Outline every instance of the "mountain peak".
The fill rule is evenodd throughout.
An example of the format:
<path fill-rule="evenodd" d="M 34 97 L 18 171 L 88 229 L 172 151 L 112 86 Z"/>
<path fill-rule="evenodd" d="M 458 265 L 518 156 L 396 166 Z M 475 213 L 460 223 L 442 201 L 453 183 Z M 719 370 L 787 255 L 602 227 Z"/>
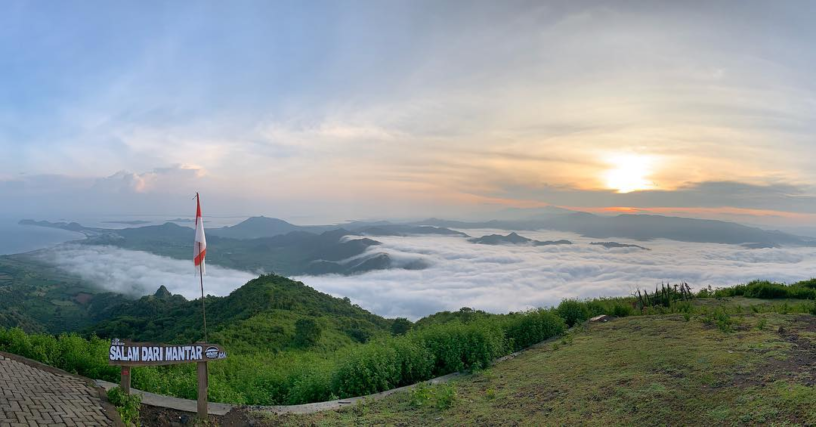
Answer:
<path fill-rule="evenodd" d="M 154 297 L 162 299 L 168 298 L 172 296 L 172 293 L 163 285 L 162 284 L 154 294 Z"/>

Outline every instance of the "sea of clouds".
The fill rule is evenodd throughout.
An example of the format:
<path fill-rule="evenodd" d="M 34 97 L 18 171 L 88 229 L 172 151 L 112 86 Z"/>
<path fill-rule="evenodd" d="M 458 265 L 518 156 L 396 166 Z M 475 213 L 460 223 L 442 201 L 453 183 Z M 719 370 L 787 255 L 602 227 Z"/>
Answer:
<path fill-rule="evenodd" d="M 816 248 L 747 249 L 734 245 L 685 243 L 667 240 L 644 242 L 621 239 L 613 241 L 646 246 L 649 251 L 633 248 L 608 249 L 589 244 L 595 240 L 568 233 L 540 231 L 518 233 L 536 240 L 570 240 L 575 244 L 564 246 L 497 246 L 473 244 L 460 237 L 429 236 L 413 237 L 376 237 L 383 245 L 369 248 L 373 252 L 386 252 L 398 262 L 420 258 L 431 266 L 419 271 L 391 270 L 376 271 L 356 276 L 305 276 L 296 278 L 321 291 L 340 296 L 346 296 L 366 309 L 388 317 L 400 316 L 415 319 L 435 312 L 469 307 L 494 312 L 504 312 L 556 305 L 561 299 L 629 295 L 638 288 L 652 288 L 662 282 L 688 282 L 694 289 L 705 286 L 724 287 L 759 279 L 793 282 L 816 276 Z M 473 236 L 509 233 L 501 230 L 462 230 Z"/>
<path fill-rule="evenodd" d="M 556 305 L 561 299 L 628 295 L 638 288 L 652 288 L 662 282 L 688 282 L 693 288 L 730 286 L 756 279 L 767 279 L 791 283 L 816 276 L 816 248 L 747 249 L 733 245 L 687 243 L 665 240 L 642 242 L 619 239 L 613 241 L 641 245 L 651 249 L 623 248 L 609 249 L 588 244 L 594 240 L 569 233 L 540 231 L 519 233 L 535 240 L 570 240 L 575 244 L 566 246 L 495 246 L 474 244 L 461 237 L 432 236 L 376 237 L 383 244 L 369 248 L 371 253 L 386 252 L 399 264 L 421 259 L 430 266 L 423 270 L 381 270 L 353 276 L 302 276 L 294 278 L 316 289 L 336 296 L 347 297 L 367 310 L 388 317 L 406 317 L 414 319 L 443 310 L 457 310 L 463 306 L 494 312 L 504 312 Z M 196 298 L 200 292 L 191 262 L 111 247 L 80 245 L 65 245 L 48 252 L 47 258 L 60 267 L 109 290 L 135 295 L 153 293 L 161 285 L 188 298 Z M 225 295 L 258 275 L 209 265 L 204 285 L 208 294 Z M 495 230 L 465 230 L 473 236 L 508 232 Z"/>
<path fill-rule="evenodd" d="M 75 244 L 65 244 L 39 253 L 40 258 L 49 262 L 64 270 L 77 275 L 87 281 L 107 290 L 136 297 L 154 293 L 163 284 L 172 294 L 180 294 L 189 299 L 200 298 L 199 279 L 192 261 L 179 260 L 139 251 L 125 250 L 118 247 Z M 252 273 L 207 265 L 205 277 L 205 294 L 223 296 L 258 276 Z"/>

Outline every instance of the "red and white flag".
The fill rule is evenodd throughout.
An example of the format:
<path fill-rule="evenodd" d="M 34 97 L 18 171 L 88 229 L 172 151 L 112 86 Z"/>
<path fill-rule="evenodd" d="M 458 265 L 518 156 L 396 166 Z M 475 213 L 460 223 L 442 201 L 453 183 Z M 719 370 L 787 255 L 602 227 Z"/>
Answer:
<path fill-rule="evenodd" d="M 196 195 L 197 207 L 195 223 L 196 227 L 194 250 L 194 264 L 196 268 L 196 273 L 205 274 L 206 239 L 205 236 L 200 204 L 198 192 Z"/>

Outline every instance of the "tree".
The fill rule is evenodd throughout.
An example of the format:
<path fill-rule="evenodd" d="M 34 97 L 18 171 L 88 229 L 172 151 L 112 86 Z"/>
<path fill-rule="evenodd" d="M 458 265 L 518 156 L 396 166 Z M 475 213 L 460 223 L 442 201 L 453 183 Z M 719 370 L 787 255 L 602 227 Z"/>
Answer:
<path fill-rule="evenodd" d="M 318 323 L 313 319 L 300 319 L 295 324 L 295 337 L 294 341 L 297 346 L 304 347 L 312 346 L 318 342 L 322 334 L 322 329 Z"/>
<path fill-rule="evenodd" d="M 392 335 L 403 335 L 407 333 L 412 327 L 412 323 L 408 319 L 404 318 L 398 318 L 393 321 L 391 328 Z"/>

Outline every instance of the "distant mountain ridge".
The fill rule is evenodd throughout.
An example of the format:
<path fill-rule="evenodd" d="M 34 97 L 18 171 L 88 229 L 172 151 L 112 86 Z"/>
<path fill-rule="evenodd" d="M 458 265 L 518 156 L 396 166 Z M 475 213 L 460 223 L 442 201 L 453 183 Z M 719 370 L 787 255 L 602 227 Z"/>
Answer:
<path fill-rule="evenodd" d="M 216 265 L 253 272 L 261 271 L 285 275 L 361 274 L 369 271 L 395 268 L 420 270 L 429 266 L 418 256 L 415 260 L 395 259 L 387 253 L 376 249 L 382 243 L 375 238 L 389 236 L 436 236 L 440 238 L 470 238 L 461 230 L 486 228 L 513 231 L 506 236 L 494 235 L 470 239 L 472 243 L 493 245 L 506 244 L 541 246 L 572 244 L 567 240 L 542 242 L 519 236 L 515 231 L 534 230 L 550 230 L 574 233 L 600 241 L 603 247 L 625 247 L 606 239 L 621 238 L 643 241 L 662 239 L 701 243 L 735 244 L 748 249 L 775 248 L 785 246 L 816 246 L 816 239 L 805 238 L 777 231 L 769 231 L 728 222 L 649 215 L 621 215 L 609 217 L 554 208 L 537 209 L 525 219 L 472 222 L 431 219 L 410 223 L 395 224 L 386 221 L 352 222 L 341 225 L 298 226 L 280 219 L 263 217 L 253 217 L 233 226 L 206 230 L 210 243 L 219 250 L 208 253 L 208 261 Z M 60 228 L 85 234 L 87 238 L 79 244 L 108 245 L 134 250 L 139 250 L 179 259 L 189 259 L 194 229 L 171 222 L 159 225 L 118 229 L 90 228 L 76 223 L 23 220 L 19 224 Z M 512 216 L 522 217 L 522 211 L 511 211 Z"/>
<path fill-rule="evenodd" d="M 595 239 L 624 238 L 642 241 L 658 239 L 667 239 L 687 242 L 704 243 L 776 245 L 781 246 L 816 246 L 816 240 L 797 236 L 777 231 L 770 231 L 729 222 L 653 215 L 634 215 L 628 214 L 606 217 L 583 212 L 574 212 L 566 214 L 550 214 L 541 219 L 511 220 L 494 220 L 482 222 L 451 221 L 433 218 L 412 223 L 416 225 L 427 225 L 460 229 L 549 230 L 571 232 Z"/>
<path fill-rule="evenodd" d="M 277 218 L 269 218 L 262 216 L 257 217 L 251 217 L 235 225 L 218 228 L 207 229 L 208 235 L 238 239 L 252 239 L 266 237 L 272 237 L 296 231 L 309 232 L 316 234 L 340 228 L 339 226 L 298 226 Z"/>
<path fill-rule="evenodd" d="M 488 245 L 517 245 L 540 246 L 565 245 L 570 245 L 573 243 L 567 240 L 551 241 L 540 241 L 531 239 L 521 236 L 514 232 L 512 232 L 505 236 L 497 234 L 488 235 L 478 238 L 473 238 L 468 240 L 472 243 Z"/>
<path fill-rule="evenodd" d="M 286 226 L 286 221 L 265 218 L 251 221 L 238 233 L 245 233 L 248 227 L 262 226 L 273 236 L 248 239 L 227 238 L 208 231 L 208 241 L 219 251 L 209 251 L 207 259 L 210 264 L 253 272 L 261 271 L 285 275 L 361 274 L 368 271 L 393 268 L 422 269 L 428 266 L 420 261 L 396 263 L 387 253 L 368 250 L 379 245 L 378 241 L 364 237 L 359 233 L 340 228 L 334 228 L 318 234 Z M 84 233 L 88 238 L 76 243 L 87 245 L 108 245 L 131 250 L 138 250 L 178 259 L 189 259 L 191 243 L 195 233 L 193 229 L 170 222 L 160 225 L 118 229 L 104 229 L 84 227 L 76 223 L 56 223 L 26 220 L 20 224 L 68 229 Z M 435 227 L 406 227 L 398 226 L 395 230 L 433 233 L 456 234 L 456 232 L 441 230 Z M 382 235 L 401 235 L 383 225 Z M 280 235 L 276 232 L 291 228 L 295 230 Z"/>

